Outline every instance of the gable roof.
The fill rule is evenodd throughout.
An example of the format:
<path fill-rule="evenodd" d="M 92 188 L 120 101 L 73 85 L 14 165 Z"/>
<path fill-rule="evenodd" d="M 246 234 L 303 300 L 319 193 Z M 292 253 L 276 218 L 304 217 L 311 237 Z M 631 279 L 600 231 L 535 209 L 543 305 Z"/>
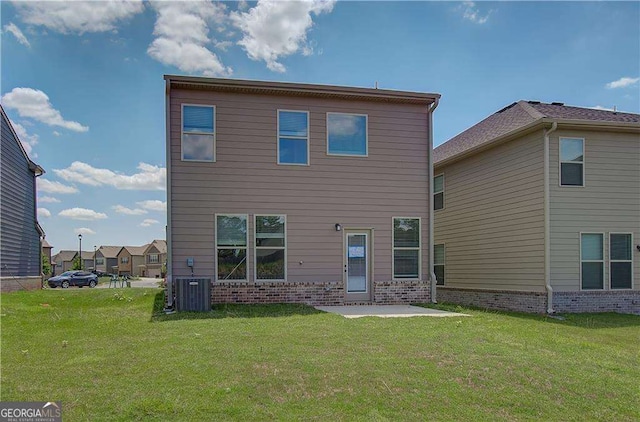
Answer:
<path fill-rule="evenodd" d="M 102 255 L 103 257 L 108 258 L 116 258 L 119 252 L 122 247 L 120 246 L 100 246 L 98 250 Z"/>
<path fill-rule="evenodd" d="M 618 124 L 622 126 L 633 125 L 640 127 L 640 114 L 627 113 L 604 110 L 567 106 L 562 103 L 543 103 L 535 101 L 518 101 L 498 111 L 434 149 L 434 161 L 435 165 L 489 144 L 493 141 L 524 130 L 545 121 L 566 121 L 586 123 L 603 123 Z"/>
<path fill-rule="evenodd" d="M 91 251 L 82 251 L 81 254 L 82 259 L 85 260 L 93 259 L 94 257 L 94 253 Z"/>
<path fill-rule="evenodd" d="M 167 252 L 167 245 L 165 240 L 160 239 L 156 239 L 150 244 L 153 245 L 159 252 L 159 253 L 163 254 Z"/>
<path fill-rule="evenodd" d="M 120 251 L 125 250 L 131 255 L 134 256 L 140 256 L 144 255 L 144 253 L 148 246 L 148 243 L 147 245 L 139 246 L 126 246 L 122 247 Z M 119 251 L 118 254 L 120 253 Z"/>
<path fill-rule="evenodd" d="M 45 248 L 53 248 L 53 246 L 52 246 L 44 239 L 42 239 L 42 247 Z"/>
<path fill-rule="evenodd" d="M 11 121 L 6 114 L 3 107 L 0 104 L 0 112 L 2 119 L 6 121 L 7 126 L 10 128 L 13 139 L 16 141 L 24 157 L 28 164 L 29 169 L 37 176 L 39 176 L 45 173 L 44 169 L 30 159 L 16 132 L 11 123 Z"/>
<path fill-rule="evenodd" d="M 54 257 L 57 257 L 57 261 L 54 262 L 65 262 L 72 261 L 76 256 L 78 251 L 62 250 L 57 253 Z"/>

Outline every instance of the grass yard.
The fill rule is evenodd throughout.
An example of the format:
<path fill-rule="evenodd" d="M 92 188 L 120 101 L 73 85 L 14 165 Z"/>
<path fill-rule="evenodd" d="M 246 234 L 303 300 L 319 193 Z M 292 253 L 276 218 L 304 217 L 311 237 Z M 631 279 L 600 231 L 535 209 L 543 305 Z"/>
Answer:
<path fill-rule="evenodd" d="M 64 421 L 133 420 L 183 421 L 196 420 L 291 420 L 350 421 L 415 420 L 474 421 L 565 420 L 638 421 L 640 416 L 640 317 L 612 314 L 568 316 L 564 321 L 535 316 L 461 309 L 472 317 L 438 318 L 375 318 L 347 319 L 299 305 L 247 306 L 222 306 L 207 314 L 158 315 L 162 302 L 158 289 L 58 289 L 1 295 L 1 401 L 62 401 Z"/>

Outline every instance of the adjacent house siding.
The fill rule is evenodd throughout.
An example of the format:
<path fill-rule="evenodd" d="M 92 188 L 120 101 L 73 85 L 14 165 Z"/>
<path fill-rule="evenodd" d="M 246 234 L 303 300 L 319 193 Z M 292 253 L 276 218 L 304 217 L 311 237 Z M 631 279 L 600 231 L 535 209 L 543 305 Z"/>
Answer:
<path fill-rule="evenodd" d="M 1 127 L 0 198 L 0 260 L 0 277 L 5 278 L 40 276 L 41 255 L 40 238 L 36 225 L 35 178 L 34 172 L 29 168 L 29 163 L 5 116 L 2 111 Z"/>
<path fill-rule="evenodd" d="M 444 209 L 435 212 L 434 244 L 445 244 L 445 286 L 459 288 L 528 291 L 544 291 L 543 137 L 541 131 L 495 147 L 449 165 L 435 167 L 435 174 L 444 174 Z"/>
<path fill-rule="evenodd" d="M 428 114 L 426 106 L 347 100 L 212 92 L 172 89 L 170 102 L 171 180 L 172 271 L 174 277 L 192 275 L 186 264 L 187 257 L 193 257 L 195 275 L 215 278 L 214 217 L 216 213 L 249 214 L 248 280 L 254 281 L 254 214 L 287 215 L 287 278 L 289 282 L 343 282 L 343 232 L 336 232 L 335 224 L 340 223 L 343 228 L 374 228 L 374 280 L 386 281 L 392 280 L 392 216 L 422 217 L 422 254 L 427 257 L 428 233 Z M 181 162 L 181 107 L 182 103 L 216 105 L 216 163 Z M 368 158 L 327 156 L 326 112 L 368 114 Z M 310 166 L 277 165 L 277 109 L 309 111 Z M 427 259 L 422 259 L 422 278 L 427 279 Z"/>
<path fill-rule="evenodd" d="M 573 291 L 580 290 L 580 232 L 596 232 L 605 234 L 605 289 L 608 289 L 609 278 L 608 259 L 609 253 L 608 236 L 610 232 L 633 232 L 634 289 L 640 289 L 640 254 L 634 246 L 640 244 L 640 135 L 608 132 L 559 131 L 552 135 L 550 142 L 550 171 L 551 273 L 552 285 L 555 291 Z M 585 138 L 585 187 L 559 187 L 558 149 L 560 137 Z"/>

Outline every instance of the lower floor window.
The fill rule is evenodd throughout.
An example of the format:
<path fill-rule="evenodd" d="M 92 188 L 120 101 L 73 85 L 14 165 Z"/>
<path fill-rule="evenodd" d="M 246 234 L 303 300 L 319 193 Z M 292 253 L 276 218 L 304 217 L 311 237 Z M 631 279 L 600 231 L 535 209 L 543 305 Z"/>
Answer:
<path fill-rule="evenodd" d="M 420 219 L 418 218 L 393 218 L 393 279 L 420 279 L 420 265 L 421 243 Z"/>
<path fill-rule="evenodd" d="M 247 237 L 247 215 L 216 215 L 216 257 L 217 277 L 218 281 L 231 280 L 247 280 L 247 246 L 248 242 Z"/>
<path fill-rule="evenodd" d="M 629 233 L 610 233 L 609 237 L 610 275 L 610 289 L 632 289 L 632 235 Z"/>
<path fill-rule="evenodd" d="M 286 244 L 285 233 L 286 218 L 282 215 L 255 215 L 255 256 L 256 280 L 286 280 Z"/>
<path fill-rule="evenodd" d="M 438 244 L 434 246 L 434 272 L 436 276 L 437 285 L 445 285 L 445 244 Z"/>
<path fill-rule="evenodd" d="M 582 289 L 588 290 L 593 289 L 604 289 L 604 262 L 603 243 L 604 235 L 601 233 L 583 233 L 581 236 L 581 283 Z"/>

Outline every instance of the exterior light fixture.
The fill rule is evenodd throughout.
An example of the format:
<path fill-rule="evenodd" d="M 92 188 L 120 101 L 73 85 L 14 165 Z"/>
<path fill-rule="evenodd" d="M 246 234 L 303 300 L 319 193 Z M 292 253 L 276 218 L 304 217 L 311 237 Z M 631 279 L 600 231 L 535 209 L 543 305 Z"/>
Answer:
<path fill-rule="evenodd" d="M 338 223 L 335 224 L 335 229 L 336 231 L 340 231 L 342 230 L 342 226 Z"/>

